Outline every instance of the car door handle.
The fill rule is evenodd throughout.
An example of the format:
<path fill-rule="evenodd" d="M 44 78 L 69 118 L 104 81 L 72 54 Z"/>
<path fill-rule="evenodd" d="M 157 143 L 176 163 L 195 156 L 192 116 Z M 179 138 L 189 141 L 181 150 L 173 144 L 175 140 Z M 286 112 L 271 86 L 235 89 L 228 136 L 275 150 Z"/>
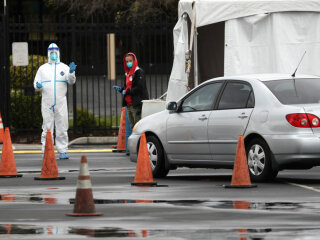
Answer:
<path fill-rule="evenodd" d="M 205 116 L 201 116 L 203 117 L 200 117 L 197 119 L 203 121 L 209 119 Z"/>
<path fill-rule="evenodd" d="M 248 116 L 245 116 L 241 115 L 243 116 L 238 116 L 238 118 L 243 119 L 248 118 Z"/>

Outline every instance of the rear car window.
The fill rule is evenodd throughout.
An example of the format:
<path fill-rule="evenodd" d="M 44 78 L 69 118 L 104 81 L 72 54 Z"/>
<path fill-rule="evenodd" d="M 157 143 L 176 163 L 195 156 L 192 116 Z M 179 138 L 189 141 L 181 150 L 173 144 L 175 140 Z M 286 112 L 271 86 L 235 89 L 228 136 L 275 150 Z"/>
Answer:
<path fill-rule="evenodd" d="M 320 103 L 320 78 L 312 78 L 308 79 L 308 78 L 303 79 L 291 79 L 281 80 L 267 81 L 263 82 L 271 91 L 277 98 L 281 103 L 286 105 L 297 104 L 307 104 Z"/>

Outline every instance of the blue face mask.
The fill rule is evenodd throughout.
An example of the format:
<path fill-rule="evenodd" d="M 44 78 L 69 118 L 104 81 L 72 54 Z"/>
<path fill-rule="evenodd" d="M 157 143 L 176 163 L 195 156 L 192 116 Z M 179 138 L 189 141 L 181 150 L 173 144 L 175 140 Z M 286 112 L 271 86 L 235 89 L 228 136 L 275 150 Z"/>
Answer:
<path fill-rule="evenodd" d="M 127 67 L 131 68 L 133 66 L 133 62 L 127 62 Z"/>
<path fill-rule="evenodd" d="M 54 52 L 50 54 L 50 58 L 52 61 L 56 61 L 58 57 L 57 53 Z"/>

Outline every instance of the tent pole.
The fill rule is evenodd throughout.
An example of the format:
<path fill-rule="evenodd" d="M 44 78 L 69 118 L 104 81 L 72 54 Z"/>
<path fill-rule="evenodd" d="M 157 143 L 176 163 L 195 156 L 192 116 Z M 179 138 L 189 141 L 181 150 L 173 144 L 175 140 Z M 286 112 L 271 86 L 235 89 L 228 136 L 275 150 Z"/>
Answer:
<path fill-rule="evenodd" d="M 194 53 L 194 60 L 193 58 L 194 64 L 193 62 L 194 70 L 194 87 L 198 86 L 198 55 L 197 40 L 197 36 L 198 34 L 196 26 L 194 30 L 195 31 L 194 36 L 194 47 L 193 45 L 194 51 L 193 49 Z"/>
<path fill-rule="evenodd" d="M 191 30 L 190 39 L 189 48 L 186 52 L 185 54 L 186 68 L 185 72 L 187 73 L 187 87 L 188 91 L 191 90 L 191 89 L 194 84 L 191 83 L 190 73 L 191 69 L 191 60 L 193 44 L 195 29 L 196 10 L 195 6 L 195 2 L 194 0 L 193 7 L 193 11 L 191 23 Z"/>

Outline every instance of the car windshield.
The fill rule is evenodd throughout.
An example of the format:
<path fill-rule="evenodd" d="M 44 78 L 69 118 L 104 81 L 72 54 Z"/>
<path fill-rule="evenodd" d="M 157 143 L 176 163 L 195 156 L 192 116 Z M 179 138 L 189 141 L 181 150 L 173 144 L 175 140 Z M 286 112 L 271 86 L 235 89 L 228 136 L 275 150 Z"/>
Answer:
<path fill-rule="evenodd" d="M 264 83 L 278 99 L 281 103 L 286 105 L 297 104 L 307 104 L 320 103 L 320 78 L 312 78 L 308 79 L 308 78 L 303 79 L 292 79 L 280 80 L 268 81 L 264 82 Z"/>

